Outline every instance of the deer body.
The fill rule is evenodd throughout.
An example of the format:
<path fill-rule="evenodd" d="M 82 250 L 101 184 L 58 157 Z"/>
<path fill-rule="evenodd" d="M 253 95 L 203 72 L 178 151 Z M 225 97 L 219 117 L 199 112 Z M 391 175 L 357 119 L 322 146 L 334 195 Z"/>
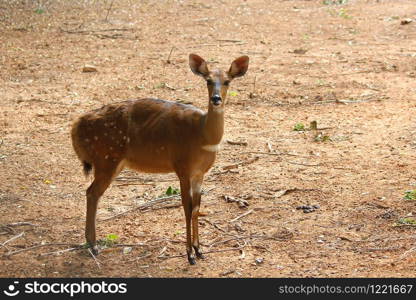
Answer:
<path fill-rule="evenodd" d="M 71 135 L 75 152 L 84 165 L 84 169 L 87 173 L 94 166 L 94 180 L 87 191 L 87 216 L 85 234 L 87 242 L 94 248 L 96 242 L 95 229 L 95 222 L 98 200 L 121 170 L 126 167 L 142 172 L 151 173 L 176 173 L 180 182 L 182 203 L 184 207 L 187 233 L 187 251 L 188 259 L 191 264 L 195 263 L 192 246 L 198 258 L 204 258 L 199 248 L 198 229 L 198 217 L 201 195 L 201 187 L 204 175 L 214 163 L 224 129 L 224 102 L 228 86 L 223 83 L 244 74 L 248 66 L 248 57 L 242 57 L 234 61 L 226 76 L 220 71 L 210 72 L 204 60 L 196 55 L 190 54 L 190 70 L 206 79 L 208 83 L 209 101 L 208 112 L 205 113 L 196 107 L 163 100 L 149 98 L 122 102 L 108 105 L 88 113 L 78 119 L 73 125 Z"/>

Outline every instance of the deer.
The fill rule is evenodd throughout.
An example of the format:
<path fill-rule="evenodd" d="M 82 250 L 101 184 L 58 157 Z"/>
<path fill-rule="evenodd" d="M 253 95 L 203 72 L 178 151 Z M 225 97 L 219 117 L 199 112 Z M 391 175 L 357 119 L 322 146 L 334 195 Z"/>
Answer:
<path fill-rule="evenodd" d="M 73 124 L 71 131 L 72 144 L 75 152 L 82 164 L 86 177 L 93 170 L 93 181 L 86 191 L 87 206 L 86 211 L 85 236 L 87 244 L 93 254 L 98 255 L 99 250 L 96 243 L 96 217 L 98 202 L 115 177 L 125 168 L 146 173 L 176 173 L 179 180 L 181 200 L 185 216 L 186 232 L 186 251 L 188 262 L 193 266 L 196 262 L 195 258 L 200 259 L 205 258 L 200 248 L 198 222 L 201 199 L 201 186 L 205 175 L 214 163 L 224 131 L 224 106 L 230 82 L 235 78 L 243 76 L 248 70 L 249 56 L 242 56 L 234 60 L 226 73 L 217 69 L 210 71 L 207 62 L 197 54 L 189 54 L 189 65 L 192 72 L 206 80 L 208 92 L 208 110 L 205 112 L 194 106 L 177 102 L 152 98 L 129 100 L 105 105 L 98 109 L 86 113 L 78 118 Z"/>

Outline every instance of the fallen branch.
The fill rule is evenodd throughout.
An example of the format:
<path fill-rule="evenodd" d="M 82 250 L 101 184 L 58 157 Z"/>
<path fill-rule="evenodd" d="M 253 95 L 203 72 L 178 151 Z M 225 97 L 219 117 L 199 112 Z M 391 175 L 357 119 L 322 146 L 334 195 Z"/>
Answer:
<path fill-rule="evenodd" d="M 234 236 L 231 238 L 221 241 L 214 242 L 207 246 L 211 249 L 214 245 L 224 244 L 228 242 L 236 240 L 255 239 L 269 240 L 282 241 L 286 241 L 292 237 L 293 237 L 293 233 L 289 232 L 282 234 L 278 236 L 258 235 L 256 234 L 241 236 Z"/>
<path fill-rule="evenodd" d="M 133 259 L 132 259 L 127 262 L 132 262 L 142 259 L 152 256 L 152 253 L 150 253 L 140 256 L 138 256 Z"/>
<path fill-rule="evenodd" d="M 10 242 L 23 236 L 25 232 L 21 232 L 21 233 L 13 237 L 8 240 L 7 240 L 0 245 L 0 248 L 4 247 L 6 244 Z"/>
<path fill-rule="evenodd" d="M 132 29 L 122 28 L 105 29 L 99 30 L 73 30 L 73 31 L 60 28 L 61 32 L 63 32 L 69 34 L 70 34 L 91 35 L 102 39 L 107 38 L 115 39 L 120 38 L 135 40 L 135 38 L 130 38 L 126 37 L 119 33 L 115 33 L 110 35 L 102 33 L 102 32 L 121 31 L 133 31 Z"/>
<path fill-rule="evenodd" d="M 122 216 L 131 212 L 138 210 L 143 210 L 152 206 L 158 204 L 165 202 L 168 200 L 178 198 L 180 197 L 180 194 L 175 194 L 177 195 L 166 196 L 154 199 L 143 204 L 137 206 L 131 209 L 129 209 L 107 218 L 101 219 L 98 221 L 107 221 L 111 219 L 113 219 L 117 217 Z"/>
<path fill-rule="evenodd" d="M 10 256 L 24 252 L 33 250 L 45 247 L 60 246 L 68 246 L 77 247 L 81 245 L 77 245 L 65 243 L 52 243 L 50 244 L 46 244 L 36 245 L 31 247 L 9 252 L 3 255 L 3 256 L 10 257 Z"/>
<path fill-rule="evenodd" d="M 226 142 L 231 145 L 236 145 L 247 146 L 248 144 L 247 142 L 243 142 L 235 141 L 227 140 Z"/>
<path fill-rule="evenodd" d="M 239 43 L 223 43 L 225 44 L 218 43 L 212 44 L 208 44 L 190 45 L 186 47 L 189 48 L 193 48 L 206 47 L 210 47 L 214 46 L 216 47 L 220 46 L 222 47 L 229 46 L 242 45 L 247 44 L 246 42 L 243 42 Z"/>
<path fill-rule="evenodd" d="M 233 203 L 231 202 L 238 203 L 236 204 L 240 207 L 238 208 L 245 208 L 250 205 L 249 204 L 247 200 L 236 198 L 229 196 L 223 195 L 224 201 Z"/>
<path fill-rule="evenodd" d="M 11 223 L 4 226 L 6 226 L 10 227 L 25 226 L 38 226 L 38 225 L 27 222 L 17 222 L 15 223 Z"/>
<path fill-rule="evenodd" d="M 217 39 L 217 41 L 222 42 L 226 42 L 237 43 L 241 43 L 244 41 L 239 40 L 227 39 Z"/>
<path fill-rule="evenodd" d="M 126 28 L 112 28 L 108 29 L 90 30 L 67 30 L 60 28 L 59 28 L 61 31 L 62 32 L 70 34 L 88 34 L 101 32 L 118 31 L 132 31 L 132 29 Z"/>
<path fill-rule="evenodd" d="M 273 198 L 278 198 L 282 197 L 282 196 L 293 192 L 302 191 L 319 191 L 319 189 L 307 189 L 291 188 L 292 189 L 281 190 L 277 190 L 275 194 L 270 197 Z"/>
<path fill-rule="evenodd" d="M 321 104 L 336 103 L 347 104 L 362 103 L 376 101 L 380 101 L 380 99 L 376 99 L 360 100 L 353 100 L 345 99 L 341 100 L 336 99 L 332 100 L 320 101 L 305 103 L 306 104 L 312 105 L 317 104 Z"/>
<path fill-rule="evenodd" d="M 399 257 L 398 261 L 403 259 L 404 258 L 409 254 L 412 252 L 416 251 L 416 247 L 414 247 L 406 251 Z"/>
<path fill-rule="evenodd" d="M 211 225 L 215 228 L 219 230 L 219 231 L 226 232 L 225 230 L 220 227 L 216 224 L 208 220 L 209 219 L 202 218 L 201 221 L 204 221 Z"/>
<path fill-rule="evenodd" d="M 163 203 L 169 200 L 181 197 L 180 193 L 175 195 L 167 196 L 160 197 L 137 206 L 131 209 L 129 209 L 107 218 L 101 219 L 98 221 L 105 221 L 116 218 L 117 217 L 122 216 L 134 211 L 139 210 L 143 210 L 151 207 L 152 206 Z M 202 192 L 201 194 L 205 194 L 209 192 L 215 188 L 210 189 Z"/>
<path fill-rule="evenodd" d="M 167 59 L 166 62 L 166 63 L 170 64 L 171 63 L 170 58 L 173 51 L 175 47 L 172 47 L 169 54 Z"/>
<path fill-rule="evenodd" d="M 47 256 L 56 254 L 57 255 L 67 252 L 78 250 L 80 250 L 84 249 L 84 248 L 80 246 L 78 247 L 73 247 L 61 250 L 45 253 L 39 255 L 39 257 Z"/>
<path fill-rule="evenodd" d="M 242 152 L 245 154 L 259 154 L 263 155 L 280 156 L 285 156 L 283 155 L 298 157 L 306 158 L 310 158 L 310 156 L 299 155 L 291 153 L 286 152 L 269 152 L 253 151 L 249 151 L 247 152 Z"/>
<path fill-rule="evenodd" d="M 322 164 L 314 164 L 300 163 L 291 161 L 287 161 L 288 163 L 298 165 L 306 166 L 310 167 L 319 166 Z"/>
<path fill-rule="evenodd" d="M 255 210 L 252 209 L 248 211 L 233 219 L 228 222 L 230 223 L 234 222 L 250 214 Z"/>
<path fill-rule="evenodd" d="M 99 269 L 101 269 L 100 263 L 96 258 L 94 254 L 92 252 L 90 248 L 88 248 L 88 251 L 96 263 Z"/>
<path fill-rule="evenodd" d="M 228 170 L 232 169 L 237 168 L 240 166 L 244 166 L 252 163 L 258 160 L 260 158 L 257 156 L 253 158 L 246 161 L 244 161 L 229 165 L 225 166 L 222 167 L 223 170 Z"/>
<path fill-rule="evenodd" d="M 108 21 L 108 17 L 113 5 L 114 1 L 115 0 L 112 0 L 112 1 L 107 11 L 107 13 L 104 21 L 107 22 Z"/>

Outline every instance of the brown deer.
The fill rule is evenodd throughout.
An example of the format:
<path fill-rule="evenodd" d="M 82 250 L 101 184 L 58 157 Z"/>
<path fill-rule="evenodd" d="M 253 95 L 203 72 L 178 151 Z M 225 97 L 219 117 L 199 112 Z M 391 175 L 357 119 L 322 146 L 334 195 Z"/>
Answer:
<path fill-rule="evenodd" d="M 193 106 L 163 100 L 146 98 L 110 104 L 81 116 L 73 125 L 71 133 L 74 150 L 83 164 L 86 176 L 94 167 L 94 180 L 86 191 L 87 205 L 85 236 L 90 247 L 97 255 L 95 222 L 98 201 L 113 180 L 124 167 L 147 173 L 176 173 L 180 182 L 181 196 L 186 222 L 186 250 L 189 263 L 195 265 L 195 258 L 192 252 L 192 246 L 197 258 L 204 258 L 200 249 L 198 233 L 198 220 L 201 196 L 201 185 L 205 174 L 213 164 L 223 135 L 224 123 L 224 106 L 229 84 L 233 79 L 244 75 L 248 69 L 249 57 L 243 56 L 234 60 L 226 73 L 219 70 L 210 71 L 204 59 L 197 55 L 190 53 L 189 64 L 192 72 L 204 78 L 207 84 L 209 101 L 207 114 Z"/>

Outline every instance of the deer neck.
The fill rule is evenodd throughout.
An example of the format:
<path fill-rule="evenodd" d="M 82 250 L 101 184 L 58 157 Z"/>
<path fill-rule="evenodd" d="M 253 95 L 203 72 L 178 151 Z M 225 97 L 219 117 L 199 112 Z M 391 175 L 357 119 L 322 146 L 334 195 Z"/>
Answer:
<path fill-rule="evenodd" d="M 221 141 L 223 135 L 224 127 L 224 109 L 223 105 L 216 107 L 210 103 L 207 114 L 205 116 L 202 126 L 203 135 L 204 139 L 204 144 L 209 145 L 218 145 Z"/>

